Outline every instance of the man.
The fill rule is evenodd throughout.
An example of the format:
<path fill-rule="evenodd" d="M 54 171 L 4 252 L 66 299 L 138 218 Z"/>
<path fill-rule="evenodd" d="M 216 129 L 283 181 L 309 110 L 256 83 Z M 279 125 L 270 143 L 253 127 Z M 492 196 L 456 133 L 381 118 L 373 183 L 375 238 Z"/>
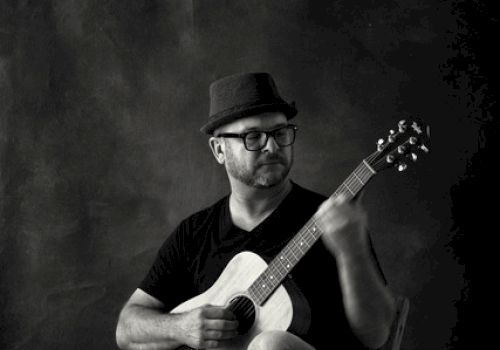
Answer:
<path fill-rule="evenodd" d="M 170 311 L 183 302 L 204 292 L 213 285 L 233 256 L 241 251 L 254 251 L 269 263 L 316 211 L 317 224 L 323 232 L 321 238 L 297 264 L 284 283 L 287 290 L 303 302 L 305 313 L 296 312 L 298 317 L 307 318 L 308 326 L 299 332 L 272 330 L 261 332 L 248 344 L 248 349 L 290 349 L 305 350 L 378 348 L 386 341 L 394 315 L 394 302 L 373 254 L 371 243 L 366 228 L 366 215 L 358 201 L 349 202 L 341 196 L 330 199 L 300 187 L 289 179 L 288 174 L 293 162 L 293 144 L 295 140 L 296 127 L 288 122 L 297 112 L 293 103 L 289 104 L 281 98 L 272 77 L 266 73 L 252 73 L 228 76 L 213 83 L 210 87 L 210 118 L 201 130 L 210 135 L 209 144 L 216 161 L 225 167 L 232 192 L 210 207 L 194 214 L 182 222 L 161 247 L 154 265 L 121 311 L 117 328 L 117 344 L 124 349 L 174 349 L 183 345 L 193 348 L 217 348 L 238 335 L 239 321 L 227 307 L 207 304 L 179 313 Z"/>

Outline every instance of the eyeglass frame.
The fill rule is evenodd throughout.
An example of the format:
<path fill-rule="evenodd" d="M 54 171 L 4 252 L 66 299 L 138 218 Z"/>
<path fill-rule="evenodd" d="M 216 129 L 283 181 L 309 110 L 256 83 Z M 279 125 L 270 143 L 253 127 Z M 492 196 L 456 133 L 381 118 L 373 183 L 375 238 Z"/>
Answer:
<path fill-rule="evenodd" d="M 287 124 L 289 125 L 279 127 L 275 129 L 269 131 L 257 130 L 251 130 L 246 132 L 240 133 L 223 133 L 215 135 L 215 137 L 234 138 L 238 138 L 242 139 L 246 150 L 249 151 L 259 151 L 266 147 L 268 140 L 271 135 L 278 146 L 283 147 L 291 146 L 295 142 L 296 136 L 296 132 L 298 129 L 297 125 L 293 124 Z M 265 133 L 266 137 L 265 141 L 260 148 L 256 149 L 249 149 L 247 145 L 246 137 L 252 133 Z M 285 128 L 293 130 L 293 137 L 291 143 L 285 145 L 281 145 L 277 140 L 275 136 L 276 132 Z"/>

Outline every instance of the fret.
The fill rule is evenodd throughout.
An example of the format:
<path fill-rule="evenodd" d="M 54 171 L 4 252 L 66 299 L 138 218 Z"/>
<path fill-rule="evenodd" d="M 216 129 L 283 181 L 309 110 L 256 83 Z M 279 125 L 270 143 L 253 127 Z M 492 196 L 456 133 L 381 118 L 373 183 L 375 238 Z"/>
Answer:
<path fill-rule="evenodd" d="M 264 292 L 268 289 L 274 289 L 275 285 L 273 283 L 275 282 L 271 280 L 264 274 L 260 276 L 256 282 L 256 286 L 260 288 L 257 289 Z"/>
<path fill-rule="evenodd" d="M 280 273 L 280 275 L 277 279 L 276 275 L 278 275 L 278 273 L 275 273 L 271 271 L 267 271 L 266 275 L 265 273 L 266 279 L 269 284 L 274 286 L 278 284 L 278 282 L 276 281 L 280 280 L 282 275 Z"/>
<path fill-rule="evenodd" d="M 295 250 L 294 248 L 296 247 L 294 243 L 293 245 L 293 240 L 292 240 L 288 251 L 291 253 L 291 257 L 293 257 L 294 261 L 291 262 L 294 264 L 300 259 L 300 254 L 298 255 L 295 254 Z"/>
<path fill-rule="evenodd" d="M 307 243 L 307 249 L 308 249 L 316 242 L 316 238 L 315 238 L 313 233 L 309 231 L 308 230 L 306 236 L 305 234 L 305 239 L 304 239 Z"/>
<path fill-rule="evenodd" d="M 342 193 L 352 198 L 366 185 L 367 181 L 372 177 L 374 173 L 373 171 L 366 162 L 361 162 L 358 166 L 353 173 L 351 173 L 348 177 L 343 183 L 337 190 L 334 194 L 335 197 Z"/>
<path fill-rule="evenodd" d="M 370 166 L 366 160 L 362 160 L 364 161 L 362 162 L 366 167 L 372 174 L 372 175 L 376 174 L 376 171 Z"/>
<path fill-rule="evenodd" d="M 319 236 L 320 232 L 320 231 L 315 222 L 313 217 L 310 221 L 310 227 L 307 228 L 309 235 L 309 236 L 313 238 L 313 244 Z"/>
<path fill-rule="evenodd" d="M 308 243 L 305 238 L 307 237 L 305 237 L 299 236 L 295 243 L 295 244 L 302 254 L 306 253 L 310 247 Z"/>
<path fill-rule="evenodd" d="M 365 184 L 355 172 L 353 174 L 359 182 L 363 185 Z"/>
<path fill-rule="evenodd" d="M 287 273 L 293 267 L 298 260 L 293 253 L 293 252 L 290 246 L 286 253 L 286 259 L 287 259 L 285 267 L 286 267 Z"/>
<path fill-rule="evenodd" d="M 355 192 L 352 191 L 347 184 L 348 183 L 345 183 L 343 184 L 346 189 L 347 187 L 347 189 L 354 197 L 355 193 Z"/>
<path fill-rule="evenodd" d="M 270 264 L 269 267 L 270 275 L 275 276 L 272 278 L 276 281 L 279 281 L 280 280 L 287 275 L 281 269 L 277 268 L 276 264 Z M 279 282 L 275 282 L 277 283 Z"/>
<path fill-rule="evenodd" d="M 255 288 L 250 287 L 247 291 L 248 295 L 249 295 L 250 299 L 258 303 L 261 298 L 254 289 Z"/>
<path fill-rule="evenodd" d="M 282 251 L 282 255 L 281 253 L 277 261 L 281 266 L 281 270 L 283 270 L 288 271 L 288 270 L 291 265 L 291 263 L 287 257 L 287 254 Z M 279 270 L 279 265 L 276 264 L 276 266 Z"/>

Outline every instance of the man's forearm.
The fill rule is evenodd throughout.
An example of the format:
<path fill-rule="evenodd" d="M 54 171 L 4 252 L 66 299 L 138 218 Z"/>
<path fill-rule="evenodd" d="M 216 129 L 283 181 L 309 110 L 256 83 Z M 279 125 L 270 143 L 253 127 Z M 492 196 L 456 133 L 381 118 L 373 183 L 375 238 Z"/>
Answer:
<path fill-rule="evenodd" d="M 337 256 L 337 260 L 345 310 L 352 329 L 361 341 L 367 346 L 373 348 L 378 348 L 385 342 L 388 336 L 395 312 L 394 300 L 390 292 L 383 282 L 375 267 L 368 249 L 354 252 L 346 252 Z"/>
<path fill-rule="evenodd" d="M 177 338 L 176 325 L 179 319 L 180 315 L 174 314 L 167 314 L 158 309 L 153 309 L 135 305 L 127 305 L 120 314 L 116 332 L 116 340 L 118 345 L 121 349 L 146 350 L 169 349 L 174 349 L 182 345 Z"/>

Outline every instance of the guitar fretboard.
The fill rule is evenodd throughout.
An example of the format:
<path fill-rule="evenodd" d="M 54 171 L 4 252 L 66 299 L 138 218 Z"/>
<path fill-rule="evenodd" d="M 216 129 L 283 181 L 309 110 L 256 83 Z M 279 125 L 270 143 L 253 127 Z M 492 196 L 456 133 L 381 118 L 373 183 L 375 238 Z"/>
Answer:
<path fill-rule="evenodd" d="M 258 305 L 262 305 L 305 254 L 321 236 L 322 232 L 321 228 L 319 224 L 320 221 L 317 212 L 288 243 L 276 257 L 271 262 L 265 270 L 248 289 L 248 294 Z M 358 166 L 349 176 L 337 189 L 331 196 L 336 197 L 341 194 L 345 195 L 348 200 L 356 196 L 375 173 L 375 172 L 366 161 L 362 161 Z"/>

